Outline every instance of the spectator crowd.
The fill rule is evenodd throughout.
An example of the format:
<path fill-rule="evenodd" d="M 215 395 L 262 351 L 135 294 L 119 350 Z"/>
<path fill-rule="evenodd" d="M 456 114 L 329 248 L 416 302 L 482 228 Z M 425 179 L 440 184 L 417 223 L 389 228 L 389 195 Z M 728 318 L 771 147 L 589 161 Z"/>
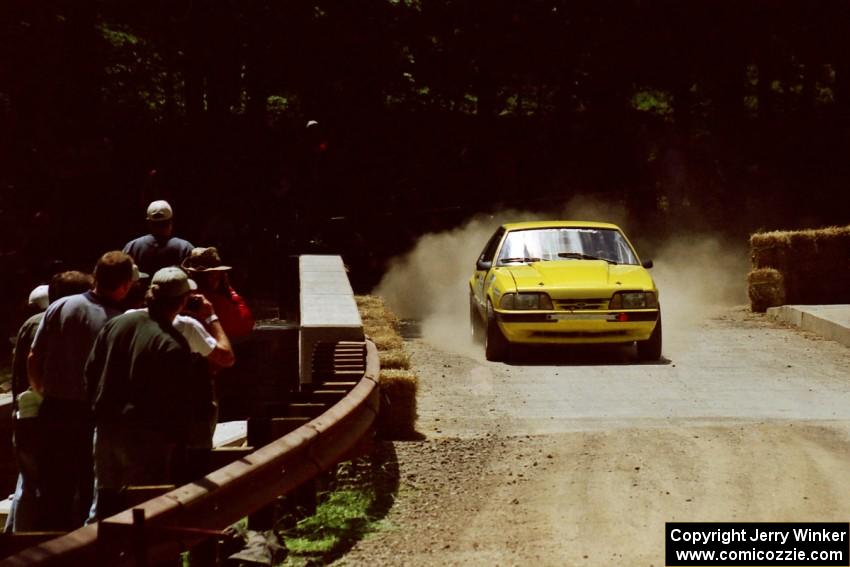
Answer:
<path fill-rule="evenodd" d="M 91 275 L 72 270 L 53 275 L 49 283 L 33 289 L 28 303 L 37 312 L 24 322 L 17 335 L 12 370 L 12 392 L 15 412 L 14 443 L 19 475 L 6 527 L 7 532 L 71 530 L 124 509 L 124 492 L 129 486 L 170 484 L 184 479 L 187 450 L 211 448 L 217 419 L 216 379 L 221 371 L 235 364 L 234 345 L 250 336 L 255 320 L 244 299 L 231 287 L 228 272 L 215 247 L 198 248 L 173 234 L 173 209 L 165 200 L 152 201 L 146 210 L 149 233 L 99 257 Z"/>

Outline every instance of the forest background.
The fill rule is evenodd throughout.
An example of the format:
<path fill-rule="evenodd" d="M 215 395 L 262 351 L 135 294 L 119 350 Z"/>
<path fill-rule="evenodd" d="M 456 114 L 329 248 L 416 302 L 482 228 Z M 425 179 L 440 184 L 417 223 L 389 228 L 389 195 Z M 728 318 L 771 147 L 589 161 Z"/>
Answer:
<path fill-rule="evenodd" d="M 143 211 L 150 199 L 167 198 L 176 208 L 176 233 L 197 245 L 217 245 L 246 296 L 279 294 L 283 259 L 304 252 L 343 253 L 359 292 L 378 282 L 386 259 L 410 249 L 420 235 L 453 227 L 475 214 L 501 210 L 558 211 L 578 195 L 628 211 L 631 230 L 661 236 L 681 227 L 744 238 L 753 230 L 848 223 L 850 150 L 850 1 L 498 0 L 325 0 L 276 2 L 268 0 L 8 0 L 0 6 L 0 321 L 7 337 L 20 325 L 28 291 L 58 269 L 90 269 L 98 256 L 145 232 Z"/>

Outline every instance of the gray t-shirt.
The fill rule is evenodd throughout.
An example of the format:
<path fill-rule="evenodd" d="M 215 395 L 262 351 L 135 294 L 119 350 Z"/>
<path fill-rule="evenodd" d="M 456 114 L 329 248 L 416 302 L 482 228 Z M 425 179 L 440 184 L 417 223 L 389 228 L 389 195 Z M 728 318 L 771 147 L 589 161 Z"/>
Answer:
<path fill-rule="evenodd" d="M 130 241 L 124 246 L 123 251 L 132 257 L 141 271 L 147 273 L 151 276 L 160 269 L 167 266 L 180 265 L 193 249 L 192 244 L 183 239 L 173 236 L 166 239 L 158 239 L 149 234 Z"/>
<path fill-rule="evenodd" d="M 83 371 L 96 336 L 108 320 L 122 313 L 119 307 L 107 303 L 93 292 L 89 291 L 84 293 L 61 298 L 49 306 L 36 332 L 31 349 L 36 362 L 41 369 L 45 397 L 57 398 L 65 400 L 86 401 Z"/>

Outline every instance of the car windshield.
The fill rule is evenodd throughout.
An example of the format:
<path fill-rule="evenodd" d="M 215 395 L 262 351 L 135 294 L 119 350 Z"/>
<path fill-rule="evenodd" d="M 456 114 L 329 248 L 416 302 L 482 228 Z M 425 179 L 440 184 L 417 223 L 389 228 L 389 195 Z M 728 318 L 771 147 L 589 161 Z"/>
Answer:
<path fill-rule="evenodd" d="M 506 237 L 496 260 L 500 265 L 525 262 L 564 260 L 601 260 L 617 264 L 637 264 L 637 258 L 628 243 L 619 231 L 610 229 L 582 228 L 546 228 L 511 231 Z"/>

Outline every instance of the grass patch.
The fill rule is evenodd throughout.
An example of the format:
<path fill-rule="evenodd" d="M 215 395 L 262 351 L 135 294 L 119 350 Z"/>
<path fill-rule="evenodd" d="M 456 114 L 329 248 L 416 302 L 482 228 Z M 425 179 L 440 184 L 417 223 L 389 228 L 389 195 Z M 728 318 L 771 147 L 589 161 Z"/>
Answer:
<path fill-rule="evenodd" d="M 352 542 L 358 540 L 370 530 L 370 520 L 368 511 L 375 497 L 369 490 L 350 488 L 329 493 L 326 500 L 318 505 L 316 514 L 300 521 L 295 528 L 285 535 L 286 547 L 292 555 L 329 555 Z"/>
<path fill-rule="evenodd" d="M 288 567 L 299 567 L 309 565 L 324 565 L 338 559 L 358 541 L 370 533 L 389 528 L 388 522 L 384 519 L 391 506 L 398 488 L 398 465 L 394 449 L 390 443 L 377 443 L 372 454 L 338 465 L 330 491 L 320 494 L 316 513 L 297 522 L 296 526 L 281 532 L 289 554 L 281 566 Z"/>

